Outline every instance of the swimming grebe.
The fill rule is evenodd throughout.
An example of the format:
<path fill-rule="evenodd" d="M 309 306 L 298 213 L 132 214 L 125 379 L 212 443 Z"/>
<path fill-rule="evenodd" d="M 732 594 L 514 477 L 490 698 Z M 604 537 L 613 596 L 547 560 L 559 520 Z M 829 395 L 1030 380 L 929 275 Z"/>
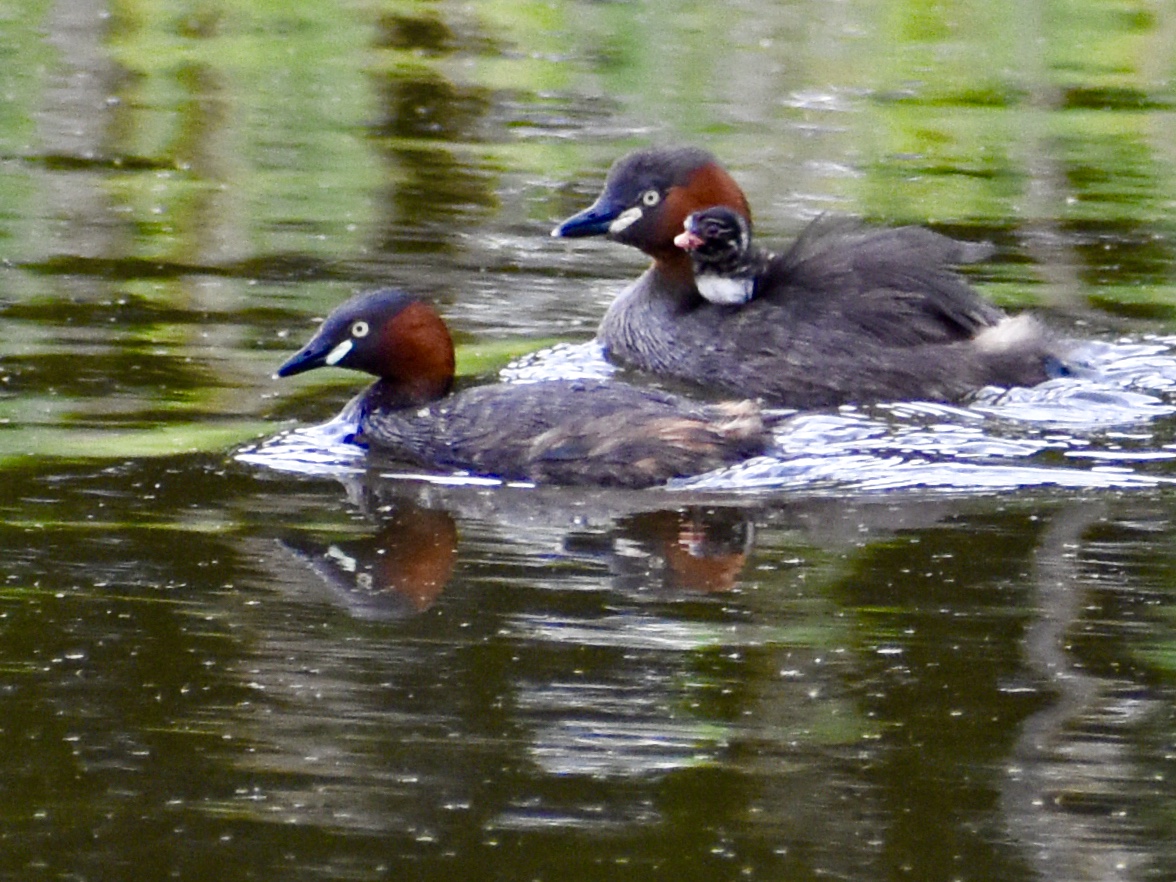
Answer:
<path fill-rule="evenodd" d="M 690 256 L 674 243 L 689 214 L 722 205 L 751 222 L 745 194 L 711 154 L 695 148 L 640 150 L 618 160 L 609 172 L 603 191 L 592 206 L 560 224 L 552 234 L 564 237 L 603 236 L 638 248 L 654 259 L 651 267 L 615 299 L 599 327 L 598 338 L 610 359 L 658 374 L 759 397 L 773 404 L 802 408 L 898 399 L 957 400 L 986 385 L 1032 385 L 1044 380 L 1059 363 L 1055 343 L 1032 318 L 1011 318 L 985 300 L 952 270 L 950 265 L 975 259 L 982 247 L 965 245 L 918 227 L 874 230 L 823 218 L 812 223 L 788 250 L 772 261 L 750 300 L 736 305 L 709 302 L 696 287 Z"/>
<path fill-rule="evenodd" d="M 356 296 L 333 311 L 308 343 L 277 370 L 282 378 L 329 365 L 363 371 L 381 378 L 351 403 L 358 427 L 357 441 L 389 456 L 427 468 L 465 471 L 512 480 L 620 487 L 644 487 L 730 465 L 763 452 L 771 437 L 756 403 L 748 401 L 701 405 L 667 393 L 612 381 L 576 380 L 478 386 L 451 394 L 455 363 L 453 344 L 444 322 L 430 305 L 397 289 L 385 289 Z"/>

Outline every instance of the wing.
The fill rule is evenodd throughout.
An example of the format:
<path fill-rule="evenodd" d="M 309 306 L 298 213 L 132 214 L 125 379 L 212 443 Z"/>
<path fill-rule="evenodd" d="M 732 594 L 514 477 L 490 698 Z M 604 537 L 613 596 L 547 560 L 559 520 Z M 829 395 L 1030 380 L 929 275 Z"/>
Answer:
<path fill-rule="evenodd" d="M 641 487 L 664 482 L 673 477 L 703 472 L 762 452 L 770 437 L 756 406 L 751 403 L 704 406 L 655 390 L 607 381 L 552 381 L 532 384 L 500 384 L 469 389 L 413 413 L 374 411 L 365 422 L 364 439 L 379 451 L 426 466 L 459 469 L 516 480 L 619 487 Z"/>
<path fill-rule="evenodd" d="M 787 311 L 781 319 L 802 321 L 814 325 L 813 333 L 856 332 L 887 346 L 910 346 L 966 340 L 1003 319 L 1005 314 L 987 301 L 952 269 L 954 265 L 981 260 L 992 252 L 990 246 L 959 242 L 921 227 L 870 229 L 853 220 L 821 218 L 813 222 L 787 251 L 772 259 L 763 275 L 757 295 Z"/>

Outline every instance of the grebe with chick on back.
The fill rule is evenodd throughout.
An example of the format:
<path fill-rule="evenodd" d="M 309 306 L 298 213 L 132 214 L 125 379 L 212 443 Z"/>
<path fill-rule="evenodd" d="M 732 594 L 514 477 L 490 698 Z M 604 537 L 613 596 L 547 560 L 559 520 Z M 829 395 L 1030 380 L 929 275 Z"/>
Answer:
<path fill-rule="evenodd" d="M 772 405 L 803 408 L 904 399 L 956 401 L 987 385 L 1031 386 L 1064 371 L 1058 343 L 1030 316 L 1011 317 L 984 299 L 951 268 L 974 260 L 986 248 L 956 241 L 923 228 L 868 229 L 856 223 L 816 219 L 787 250 L 771 259 L 756 282 L 754 296 L 744 302 L 710 302 L 697 285 L 690 255 L 675 243 L 690 215 L 719 205 L 733 211 L 751 228 L 750 208 L 741 188 L 709 152 L 694 148 L 636 150 L 615 162 L 595 203 L 554 228 L 552 235 L 568 238 L 600 236 L 640 249 L 654 260 L 647 271 L 614 299 L 599 327 L 598 338 L 609 359 L 660 375 L 762 398 Z M 724 301 L 737 299 L 738 290 L 727 285 Z"/>

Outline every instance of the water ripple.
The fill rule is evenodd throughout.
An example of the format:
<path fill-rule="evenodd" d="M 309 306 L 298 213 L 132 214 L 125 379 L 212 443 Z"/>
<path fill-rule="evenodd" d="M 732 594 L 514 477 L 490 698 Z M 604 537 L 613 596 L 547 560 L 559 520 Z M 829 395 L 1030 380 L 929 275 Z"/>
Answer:
<path fill-rule="evenodd" d="M 633 650 L 664 650 L 680 652 L 712 647 L 760 645 L 770 641 L 771 634 L 750 633 L 743 625 L 702 623 L 640 615 L 614 615 L 591 621 L 577 619 L 567 620 L 538 615 L 518 615 L 512 621 L 513 629 L 521 638 L 531 641 L 571 643 L 576 646 L 618 647 Z"/>
<path fill-rule="evenodd" d="M 310 476 L 345 477 L 363 470 L 366 451 L 350 441 L 356 429 L 355 423 L 346 411 L 327 423 L 291 429 L 256 444 L 252 444 L 237 451 L 234 456 L 238 461 L 279 471 Z"/>
<path fill-rule="evenodd" d="M 562 379 L 606 379 L 617 373 L 618 368 L 606 360 L 602 347 L 595 339 L 586 343 L 574 344 L 569 343 L 561 344 L 520 357 L 500 371 L 500 379 L 507 383 L 538 382 Z"/>

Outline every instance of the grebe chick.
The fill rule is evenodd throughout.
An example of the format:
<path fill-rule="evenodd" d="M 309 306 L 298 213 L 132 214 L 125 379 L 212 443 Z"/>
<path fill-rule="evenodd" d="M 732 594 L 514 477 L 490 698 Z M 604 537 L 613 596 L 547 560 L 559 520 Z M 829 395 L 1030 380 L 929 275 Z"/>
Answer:
<path fill-rule="evenodd" d="M 725 206 L 715 206 L 690 214 L 684 222 L 684 230 L 675 237 L 674 244 L 690 254 L 696 287 L 701 295 L 711 303 L 733 305 L 745 303 L 755 296 L 758 279 L 764 276 L 774 255 L 762 250 L 752 241 L 750 225 L 743 216 L 733 209 Z"/>

